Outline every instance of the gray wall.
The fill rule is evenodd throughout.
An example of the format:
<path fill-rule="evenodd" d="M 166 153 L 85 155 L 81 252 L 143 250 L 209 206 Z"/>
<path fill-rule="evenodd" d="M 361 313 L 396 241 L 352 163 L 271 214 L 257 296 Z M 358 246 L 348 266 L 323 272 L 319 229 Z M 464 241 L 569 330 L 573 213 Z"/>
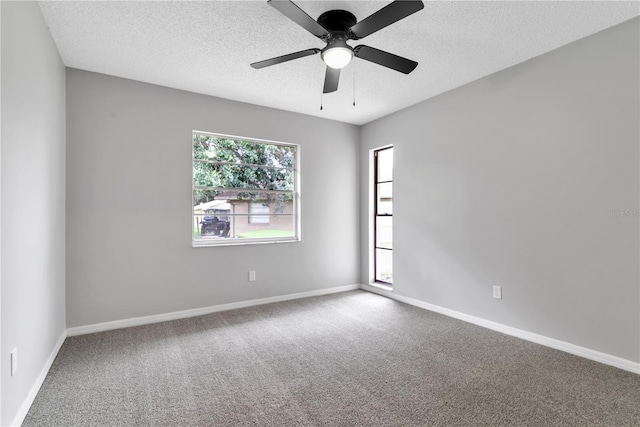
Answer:
<path fill-rule="evenodd" d="M 67 69 L 67 321 L 69 327 L 327 288 L 359 283 L 358 177 L 359 127 L 267 108 L 255 106 L 73 69 Z M 191 248 L 191 130 L 197 130 L 301 144 L 301 186 L 302 242 L 298 243 L 202 248 Z M 248 270 L 256 270 L 257 282 L 247 282 Z"/>
<path fill-rule="evenodd" d="M 2 1 L 0 5 L 2 9 L 1 81 L 2 93 L 1 226 L 2 340 L 2 425 L 8 425 L 14 418 L 65 329 L 65 70 L 36 2 L 15 3 Z M 19 356 L 17 375 L 10 377 L 10 351 L 17 346 Z"/>
<path fill-rule="evenodd" d="M 395 293 L 638 362 L 640 358 L 639 223 L 639 19 L 635 19 L 364 126 L 361 139 L 361 215 L 362 249 L 370 247 L 367 163 L 370 149 L 391 143 L 395 145 L 394 243 Z M 367 250 L 361 252 L 361 279 L 366 283 L 370 277 Z M 503 301 L 492 299 L 492 285 L 503 285 Z"/>

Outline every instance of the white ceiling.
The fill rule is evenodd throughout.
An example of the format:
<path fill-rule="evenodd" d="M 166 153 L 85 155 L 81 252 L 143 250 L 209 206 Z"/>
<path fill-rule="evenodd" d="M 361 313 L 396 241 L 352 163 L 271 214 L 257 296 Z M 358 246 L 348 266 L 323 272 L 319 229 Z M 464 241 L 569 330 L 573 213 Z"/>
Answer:
<path fill-rule="evenodd" d="M 420 62 L 413 74 L 405 75 L 359 59 L 343 70 L 338 91 L 323 97 L 324 109 L 319 110 L 325 69 L 320 56 L 316 55 L 258 70 L 251 68 L 250 63 L 313 47 L 323 48 L 322 42 L 282 15 L 264 0 L 256 0 L 195 2 L 173 1 L 68 1 L 40 2 L 42 10 L 65 66 L 152 83 L 174 88 L 357 124 L 363 124 L 495 72 L 514 65 L 639 15 L 639 2 L 475 1 L 426 1 L 423 10 L 351 45 L 365 44 Z M 342 9 L 350 11 L 360 20 L 386 5 L 389 1 L 311 1 L 297 0 L 297 4 L 315 20 L 325 10 Z M 352 105 L 354 68 L 356 107 Z"/>

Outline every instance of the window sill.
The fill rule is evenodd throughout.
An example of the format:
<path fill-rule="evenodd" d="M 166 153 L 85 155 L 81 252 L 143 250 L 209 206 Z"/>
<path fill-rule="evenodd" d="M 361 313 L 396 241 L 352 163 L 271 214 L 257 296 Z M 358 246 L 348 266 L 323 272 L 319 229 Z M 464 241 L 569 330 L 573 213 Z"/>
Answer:
<path fill-rule="evenodd" d="M 231 240 L 199 241 L 192 241 L 192 247 L 195 248 L 218 247 L 233 246 L 254 245 L 273 244 L 296 243 L 302 242 L 300 238 L 294 238 L 293 239 L 273 240 L 274 239 L 265 240 L 253 239 L 241 240 L 237 239 Z"/>
<path fill-rule="evenodd" d="M 378 282 L 373 282 L 368 284 L 368 286 L 374 287 L 380 289 L 391 292 L 393 292 L 393 287 L 390 285 L 384 283 Z"/>

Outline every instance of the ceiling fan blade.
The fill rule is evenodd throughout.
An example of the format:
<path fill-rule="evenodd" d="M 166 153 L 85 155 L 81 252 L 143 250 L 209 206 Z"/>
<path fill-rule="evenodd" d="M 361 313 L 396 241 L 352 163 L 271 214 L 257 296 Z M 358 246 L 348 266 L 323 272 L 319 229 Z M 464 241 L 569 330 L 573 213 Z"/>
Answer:
<path fill-rule="evenodd" d="M 396 0 L 373 14 L 354 25 L 350 30 L 350 35 L 352 39 L 358 39 L 363 38 L 404 18 L 424 8 L 424 3 L 420 0 Z"/>
<path fill-rule="evenodd" d="M 375 48 L 363 45 L 360 45 L 354 48 L 354 55 L 359 58 L 369 61 L 406 74 L 411 73 L 419 63 Z"/>
<path fill-rule="evenodd" d="M 294 3 L 289 0 L 268 0 L 268 4 L 276 9 L 284 15 L 317 37 L 325 36 L 329 34 L 327 30 L 314 20 Z"/>
<path fill-rule="evenodd" d="M 250 64 L 252 68 L 259 69 L 274 65 L 296 59 L 312 55 L 321 52 L 321 50 L 316 48 L 306 50 L 297 52 L 273 58 L 257 62 Z"/>
<path fill-rule="evenodd" d="M 323 93 L 328 93 L 336 91 L 338 88 L 339 79 L 340 75 L 340 69 L 335 69 L 331 67 L 327 66 L 326 70 Z"/>

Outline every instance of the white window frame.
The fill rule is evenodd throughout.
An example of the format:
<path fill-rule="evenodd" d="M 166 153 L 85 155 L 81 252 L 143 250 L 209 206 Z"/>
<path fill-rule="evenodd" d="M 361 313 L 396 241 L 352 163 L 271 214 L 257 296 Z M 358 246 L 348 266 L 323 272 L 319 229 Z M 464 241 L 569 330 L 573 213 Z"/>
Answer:
<path fill-rule="evenodd" d="M 191 158 L 191 168 L 192 172 L 191 177 L 191 227 L 190 231 L 192 238 L 192 247 L 209 247 L 243 245 L 301 242 L 300 187 L 300 145 L 298 144 L 239 136 L 195 130 L 194 129 L 191 133 L 190 145 L 192 157 Z M 294 236 L 290 237 L 248 238 L 236 238 L 209 240 L 207 239 L 196 239 L 193 234 L 194 220 L 196 216 L 194 209 L 194 192 L 199 189 L 203 190 L 222 191 L 235 191 L 239 189 L 235 188 L 207 187 L 194 186 L 194 164 L 197 160 L 194 158 L 193 143 L 193 138 L 195 134 L 210 136 L 216 138 L 239 140 L 257 144 L 278 145 L 294 148 L 294 165 L 293 169 L 294 181 L 294 188 L 292 192 L 285 191 L 265 190 L 253 190 L 263 193 L 285 193 L 293 195 L 293 210 L 292 214 L 294 218 Z M 248 213 L 245 217 L 259 216 Z M 252 191 L 243 188 L 242 191 Z M 229 217 L 235 216 L 230 213 Z M 240 217 L 241 215 L 234 215 Z"/>
<path fill-rule="evenodd" d="M 378 164 L 377 153 L 389 149 L 394 149 L 394 144 L 389 144 L 384 146 L 378 147 L 370 150 L 369 165 L 369 233 L 369 285 L 381 288 L 389 291 L 393 291 L 393 283 L 376 279 L 378 269 L 376 252 L 377 246 L 377 231 L 378 213 L 377 198 L 378 192 L 377 188 L 378 184 Z M 383 216 L 392 218 L 394 214 L 383 215 Z M 391 253 L 393 259 L 393 249 L 388 249 Z M 390 181 L 393 182 L 393 177 Z"/>

